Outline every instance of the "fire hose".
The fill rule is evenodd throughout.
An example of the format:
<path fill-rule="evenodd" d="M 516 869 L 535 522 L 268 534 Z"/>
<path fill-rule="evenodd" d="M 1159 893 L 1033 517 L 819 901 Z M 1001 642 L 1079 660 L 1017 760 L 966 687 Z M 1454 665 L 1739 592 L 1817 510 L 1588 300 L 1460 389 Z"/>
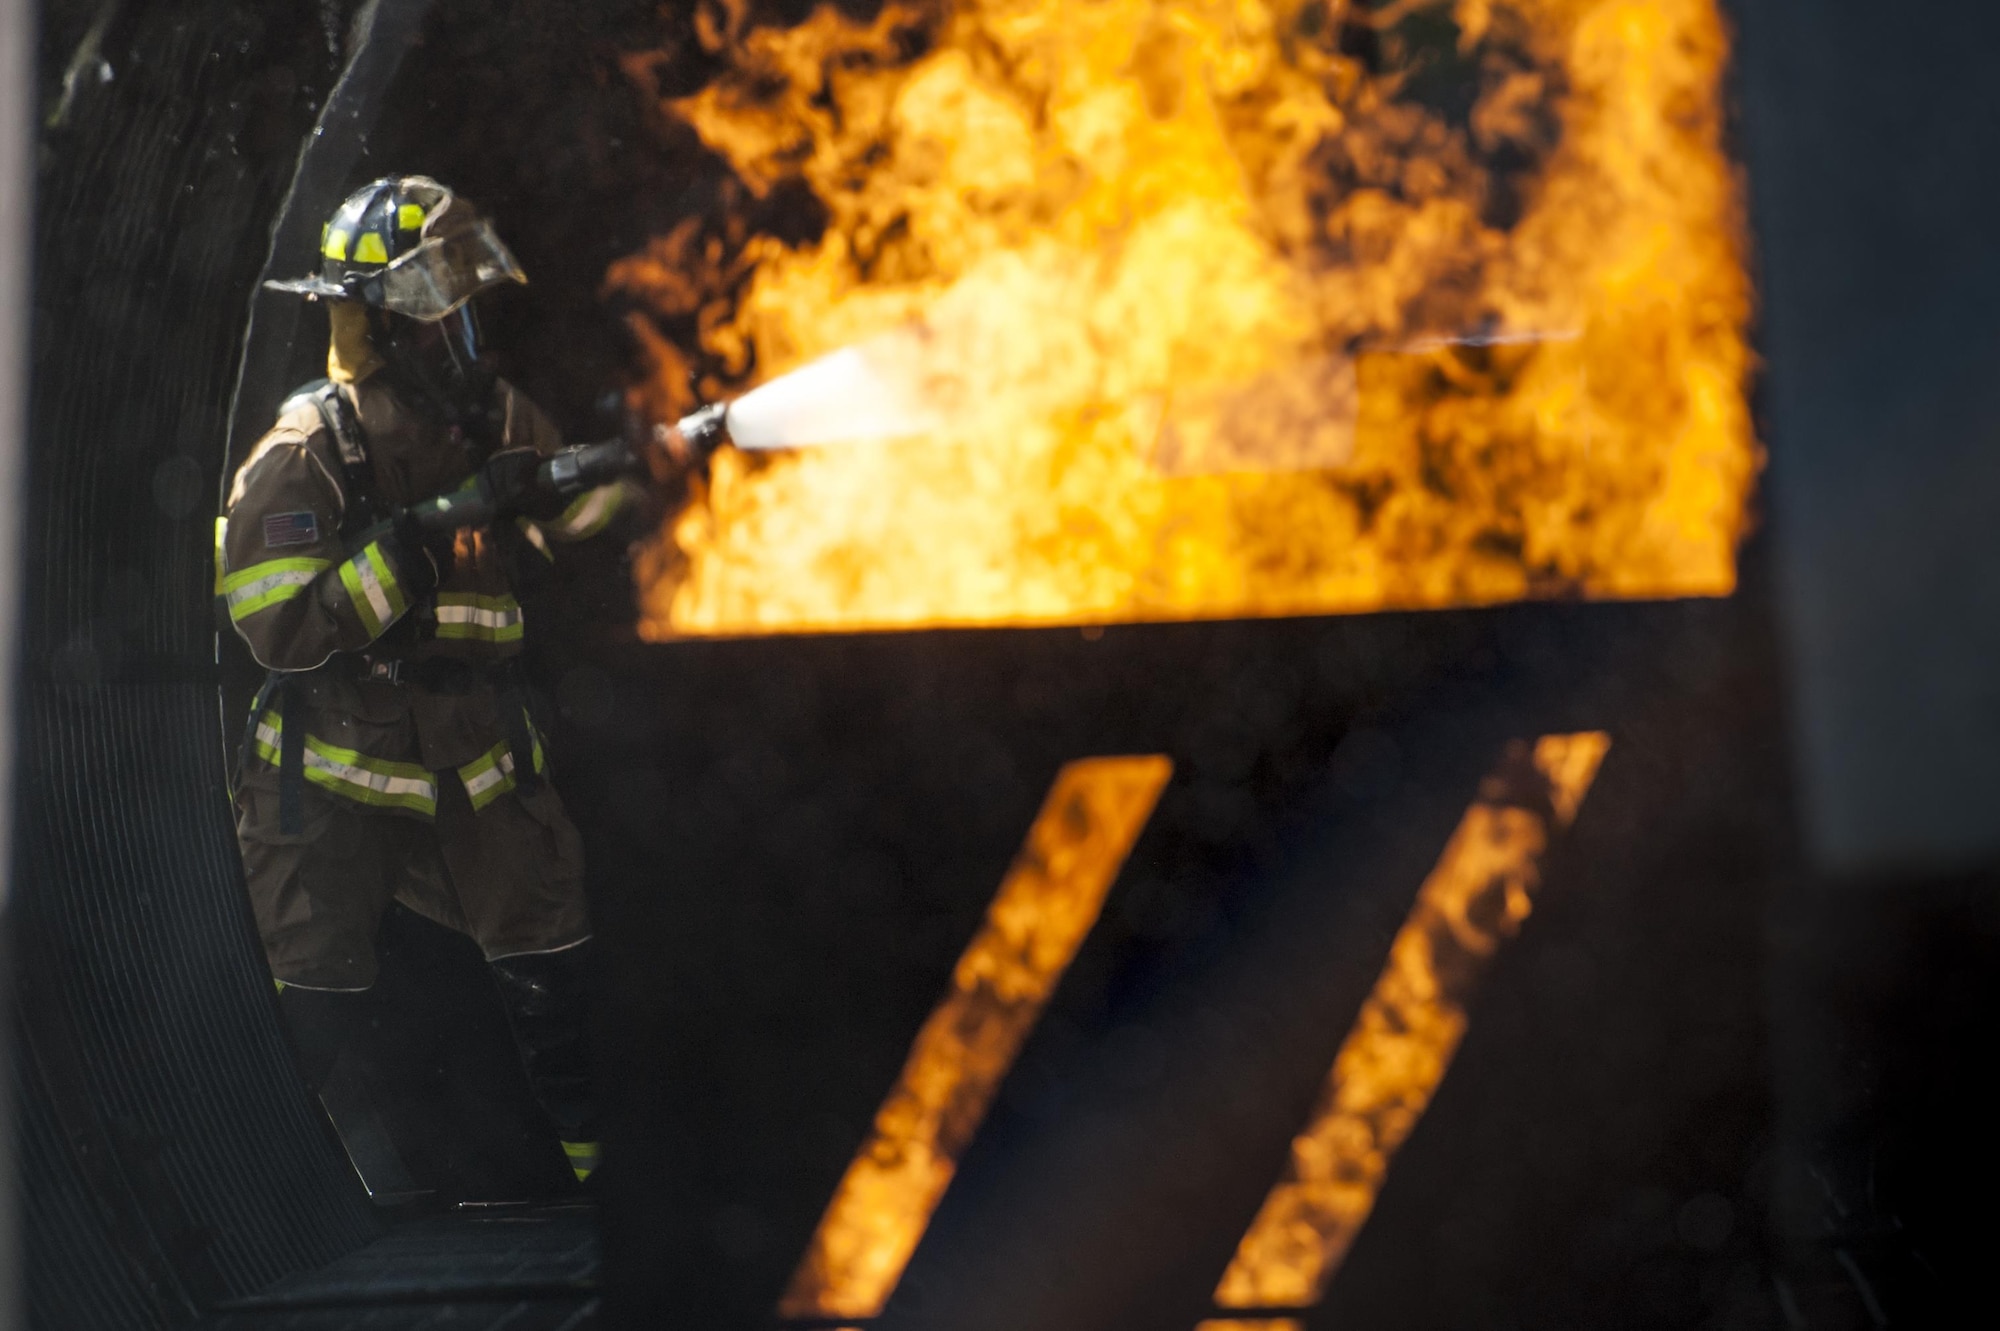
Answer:
<path fill-rule="evenodd" d="M 540 497 L 568 498 L 632 474 L 649 474 L 656 487 L 668 485 L 702 466 L 727 439 L 727 403 L 705 406 L 670 425 L 660 424 L 643 433 L 563 449 L 547 457 L 535 471 L 531 492 Z M 412 505 L 402 519 L 424 533 L 439 534 L 482 525 L 511 515 L 512 509 L 483 476 L 458 489 Z"/>

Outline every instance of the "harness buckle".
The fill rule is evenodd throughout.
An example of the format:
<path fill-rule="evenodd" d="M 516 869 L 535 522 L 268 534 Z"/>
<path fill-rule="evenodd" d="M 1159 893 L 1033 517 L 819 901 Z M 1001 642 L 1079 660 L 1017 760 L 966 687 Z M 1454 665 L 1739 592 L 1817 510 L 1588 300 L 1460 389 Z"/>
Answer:
<path fill-rule="evenodd" d="M 404 683 L 406 678 L 405 663 L 401 658 L 383 659 L 364 657 L 365 668 L 361 676 L 365 681 L 398 685 Z"/>

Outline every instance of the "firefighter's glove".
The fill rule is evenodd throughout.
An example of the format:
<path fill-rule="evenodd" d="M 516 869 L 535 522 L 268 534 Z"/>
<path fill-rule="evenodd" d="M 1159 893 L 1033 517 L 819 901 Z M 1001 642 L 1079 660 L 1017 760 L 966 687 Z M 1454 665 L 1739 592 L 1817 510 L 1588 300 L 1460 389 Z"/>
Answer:
<path fill-rule="evenodd" d="M 423 531 L 411 510 L 400 510 L 391 518 L 367 528 L 355 538 L 354 549 L 357 554 L 373 546 L 378 547 L 393 564 L 394 575 L 412 600 L 428 595 L 451 568 L 451 545 Z"/>
<path fill-rule="evenodd" d="M 531 448 L 513 448 L 494 452 L 480 469 L 478 484 L 499 517 L 520 515 L 535 519 L 553 519 L 562 512 L 569 500 L 542 487 L 538 478 L 544 458 Z"/>

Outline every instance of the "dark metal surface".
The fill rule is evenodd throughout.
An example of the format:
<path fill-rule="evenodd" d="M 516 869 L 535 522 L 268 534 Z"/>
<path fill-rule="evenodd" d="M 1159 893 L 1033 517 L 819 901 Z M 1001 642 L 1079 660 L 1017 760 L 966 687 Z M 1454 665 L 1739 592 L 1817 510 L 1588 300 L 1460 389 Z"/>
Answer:
<path fill-rule="evenodd" d="M 284 16 L 257 4 L 193 3 L 122 8 L 100 42 L 106 76 L 90 78 L 41 144 L 30 441 L 15 892 L 24 1238 L 30 1322 L 47 1328 L 144 1326 L 189 1320 L 206 1302 L 248 1293 L 372 1238 L 377 1223 L 292 1069 L 243 893 L 215 732 L 209 584 L 210 512 L 240 321 L 271 212 L 287 183 L 314 97 L 338 63 L 314 12 Z M 45 49 L 45 76 L 68 52 Z"/>
<path fill-rule="evenodd" d="M 600 1300 L 565 1298 L 548 1300 L 451 1301 L 431 1304 L 395 1304 L 369 1307 L 341 1306 L 249 1311 L 224 1314 L 202 1324 L 204 1331 L 589 1331 L 601 1325 Z"/>
<path fill-rule="evenodd" d="M 581 1205 L 548 1208 L 506 1207 L 474 1208 L 404 1223 L 374 1242 L 316 1270 L 279 1281 L 252 1297 L 231 1302 L 221 1310 L 226 1313 L 401 1303 L 547 1301 L 582 1303 L 595 1292 L 600 1251 L 594 1208 Z"/>
<path fill-rule="evenodd" d="M 2000 254 L 1988 235 L 2000 198 L 1989 163 L 2000 149 L 1991 73 L 2000 56 L 2000 10 L 1963 0 L 1893 19 L 1868 0 L 1733 0 L 1741 31 L 1738 85 L 1762 295 L 1763 415 L 1772 457 L 1768 486 L 1783 584 L 1804 827 L 1820 865 L 1839 872 L 1955 869 L 2000 855 L 2000 688 L 2000 567 L 1994 539 L 2000 516 Z"/>
<path fill-rule="evenodd" d="M 2000 254 L 1989 238 L 2000 193 L 1988 164 L 2000 148 L 2000 109 L 1991 72 L 2000 57 L 2000 10 L 1963 0 L 1892 14 L 1862 0 L 1729 0 L 1739 31 L 1736 83 L 1761 297 L 1761 409 L 1771 460 L 1767 481 L 1802 835 L 1812 861 L 1778 883 L 1767 960 L 1773 1035 L 1774 1237 L 1784 1251 L 1786 1314 L 1794 1326 L 1945 1325 L 1987 1316 L 1981 1222 L 2000 1177 L 1982 1084 L 1999 1007 L 2000 913 L 1994 906 L 2000 830 L 2000 543 Z"/>

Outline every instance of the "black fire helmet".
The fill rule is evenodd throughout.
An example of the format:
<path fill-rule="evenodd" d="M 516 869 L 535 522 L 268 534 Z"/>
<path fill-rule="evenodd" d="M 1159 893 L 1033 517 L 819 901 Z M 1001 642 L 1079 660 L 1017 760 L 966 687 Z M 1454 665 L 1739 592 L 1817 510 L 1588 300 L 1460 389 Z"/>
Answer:
<path fill-rule="evenodd" d="M 443 321 L 481 291 L 509 282 L 525 284 L 526 277 L 515 258 L 475 207 L 432 178 L 414 176 L 383 177 L 355 191 L 340 205 L 322 231 L 320 273 L 299 279 L 267 282 L 269 288 L 332 301 L 351 301 L 427 323 Z"/>

